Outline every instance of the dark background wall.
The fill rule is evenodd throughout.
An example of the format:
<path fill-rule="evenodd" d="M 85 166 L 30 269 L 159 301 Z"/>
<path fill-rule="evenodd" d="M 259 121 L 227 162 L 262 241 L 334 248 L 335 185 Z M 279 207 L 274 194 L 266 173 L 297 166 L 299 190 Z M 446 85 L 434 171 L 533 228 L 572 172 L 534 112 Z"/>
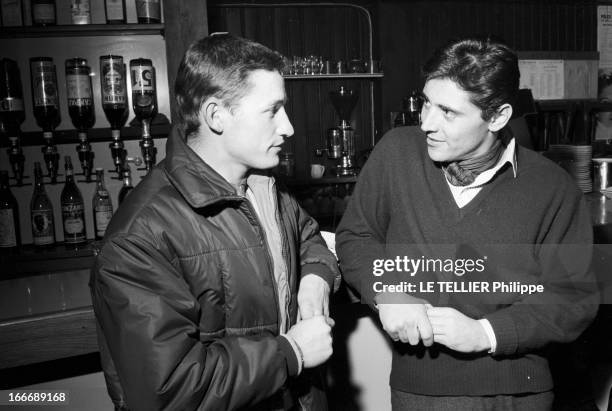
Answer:
<path fill-rule="evenodd" d="M 490 34 L 500 37 L 517 50 L 593 51 L 597 49 L 597 34 L 596 13 L 598 1 L 588 0 L 357 0 L 350 2 L 366 8 L 371 14 L 373 26 L 374 59 L 381 60 L 385 78 L 375 80 L 375 141 L 390 127 L 390 112 L 400 109 L 402 98 L 423 87 L 420 68 L 432 51 L 451 38 L 477 34 Z M 368 31 L 364 15 L 357 10 L 345 7 L 307 7 L 237 8 L 220 6 L 221 1 L 209 1 L 209 31 L 228 31 L 262 42 L 289 57 L 294 56 L 320 55 L 329 60 L 349 60 L 356 57 L 365 58 L 368 54 Z M 369 80 L 315 81 L 286 81 L 289 100 L 288 111 L 296 130 L 295 138 L 290 141 L 286 150 L 295 153 L 298 177 L 307 177 L 308 163 L 325 161 L 314 155 L 313 148 L 324 146 L 326 129 L 337 124 L 338 120 L 327 93 L 342 84 L 359 92 L 360 98 L 353 116 L 353 124 L 357 133 L 357 151 L 369 149 L 371 140 L 369 113 Z M 250 5 L 268 3 L 263 1 L 249 1 Z"/>

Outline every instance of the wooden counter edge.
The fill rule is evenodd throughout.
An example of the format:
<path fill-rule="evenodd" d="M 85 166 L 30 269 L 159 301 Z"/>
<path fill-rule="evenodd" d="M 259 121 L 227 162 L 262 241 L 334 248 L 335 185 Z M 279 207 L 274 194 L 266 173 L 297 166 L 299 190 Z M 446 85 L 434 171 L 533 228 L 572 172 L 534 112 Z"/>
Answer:
<path fill-rule="evenodd" d="M 95 319 L 92 307 L 82 307 L 76 309 L 0 322 L 0 369 L 10 368 L 25 365 L 96 352 L 98 351 Z"/>

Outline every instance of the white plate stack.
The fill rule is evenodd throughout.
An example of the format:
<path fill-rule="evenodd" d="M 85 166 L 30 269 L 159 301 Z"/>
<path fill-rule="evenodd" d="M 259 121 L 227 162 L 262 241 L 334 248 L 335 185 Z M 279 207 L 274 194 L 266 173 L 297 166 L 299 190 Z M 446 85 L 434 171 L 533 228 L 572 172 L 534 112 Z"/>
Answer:
<path fill-rule="evenodd" d="M 555 145 L 550 145 L 546 156 L 550 159 L 558 164 L 568 172 L 575 180 L 579 188 L 584 192 L 592 192 L 591 166 L 592 150 L 592 145 L 575 145 L 557 144 Z"/>

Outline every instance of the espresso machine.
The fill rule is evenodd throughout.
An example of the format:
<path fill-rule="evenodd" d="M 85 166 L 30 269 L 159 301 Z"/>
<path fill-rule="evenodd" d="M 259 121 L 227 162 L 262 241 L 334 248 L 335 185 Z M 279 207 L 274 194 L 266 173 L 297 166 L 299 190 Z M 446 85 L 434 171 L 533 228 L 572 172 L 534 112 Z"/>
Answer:
<path fill-rule="evenodd" d="M 355 162 L 355 132 L 350 123 L 351 115 L 358 99 L 358 94 L 352 90 L 340 86 L 339 90 L 330 92 L 330 99 L 340 119 L 340 124 L 339 126 L 328 129 L 327 140 L 327 148 L 328 158 L 338 160 L 335 171 L 337 176 L 355 176 L 359 172 Z"/>

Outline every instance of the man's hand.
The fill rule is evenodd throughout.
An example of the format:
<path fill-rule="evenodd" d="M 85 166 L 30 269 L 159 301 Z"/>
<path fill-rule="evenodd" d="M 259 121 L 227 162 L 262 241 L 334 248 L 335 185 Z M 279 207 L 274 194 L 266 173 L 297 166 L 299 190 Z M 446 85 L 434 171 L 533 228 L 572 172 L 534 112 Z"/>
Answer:
<path fill-rule="evenodd" d="M 446 346 L 451 349 L 459 352 L 468 353 L 487 351 L 491 348 L 490 342 L 483 327 L 477 320 L 470 318 L 453 308 L 438 307 L 440 308 L 430 308 L 427 312 L 434 334 L 434 341 Z"/>
<path fill-rule="evenodd" d="M 313 317 L 322 315 L 328 318 L 329 314 L 329 297 L 330 289 L 328 283 L 320 277 L 314 274 L 308 274 L 302 277 L 299 288 L 297 298 L 300 317 L 303 320 L 309 319 Z"/>
<path fill-rule="evenodd" d="M 322 315 L 318 315 L 309 319 L 303 320 L 299 322 L 288 330 L 287 335 L 293 339 L 302 352 L 305 368 L 310 368 L 318 366 L 327 360 L 331 355 L 333 351 L 332 346 L 331 327 L 333 326 L 333 320 L 327 319 Z"/>
<path fill-rule="evenodd" d="M 418 345 L 421 340 L 425 346 L 431 346 L 434 340 L 432 328 L 426 313 L 428 307 L 432 307 L 425 300 L 419 299 L 405 294 L 393 296 L 393 303 L 378 303 L 379 315 L 383 328 L 394 341 L 400 341 L 414 345 Z M 384 297 L 378 300 L 385 301 Z"/>

